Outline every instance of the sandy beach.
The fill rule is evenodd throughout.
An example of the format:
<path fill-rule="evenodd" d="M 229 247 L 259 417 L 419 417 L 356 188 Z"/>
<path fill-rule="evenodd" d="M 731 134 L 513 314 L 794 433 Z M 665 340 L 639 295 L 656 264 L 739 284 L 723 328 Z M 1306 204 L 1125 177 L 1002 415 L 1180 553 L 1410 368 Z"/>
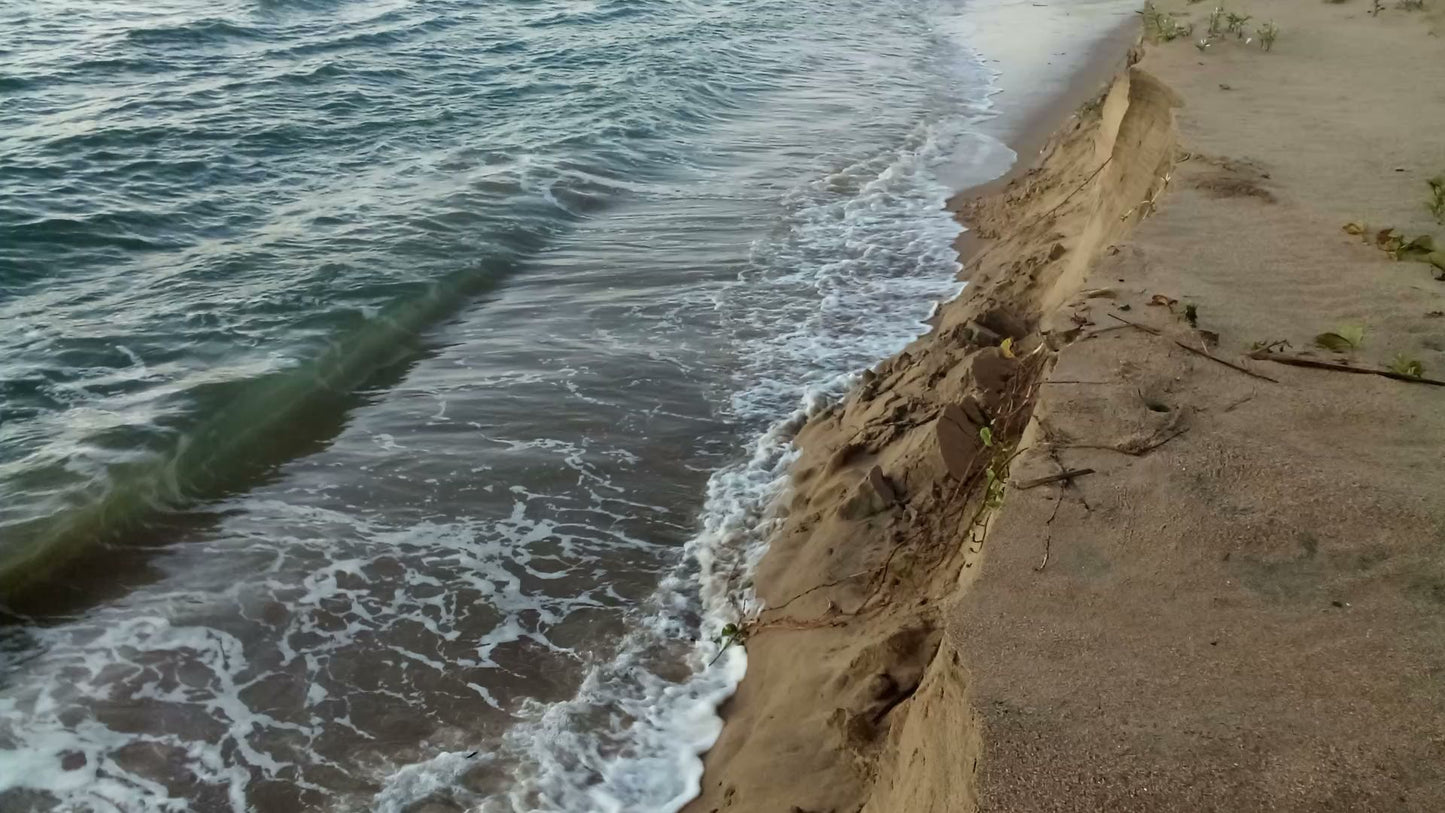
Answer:
<path fill-rule="evenodd" d="M 1445 257 L 1418 236 L 1445 244 L 1445 211 L 1432 211 L 1430 179 L 1445 172 L 1442 8 L 1274 0 L 1224 8 L 1212 33 L 1210 4 L 1165 4 L 1146 16 L 1140 44 L 1096 63 L 1114 79 L 1064 117 L 1035 162 L 1019 167 L 1003 184 L 962 194 L 953 204 L 968 227 L 965 293 L 940 309 L 931 332 L 869 372 L 848 398 L 806 424 L 777 533 L 755 579 L 766 610 L 741 622 L 749 668 L 706 763 L 701 796 L 685 810 L 808 813 L 999 810 L 1437 810 L 1445 808 L 1445 497 L 1445 281 Z M 1231 32 L 1226 12 L 1250 16 Z"/>

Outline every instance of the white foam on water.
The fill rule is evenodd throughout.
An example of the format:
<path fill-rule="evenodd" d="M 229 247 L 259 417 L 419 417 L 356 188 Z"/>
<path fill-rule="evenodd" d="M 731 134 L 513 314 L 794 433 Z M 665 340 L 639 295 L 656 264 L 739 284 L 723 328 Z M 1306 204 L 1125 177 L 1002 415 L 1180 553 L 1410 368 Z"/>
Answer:
<path fill-rule="evenodd" d="M 660 515 L 662 510 L 621 491 L 595 463 L 600 456 L 636 465 L 638 456 L 600 441 L 510 437 L 476 425 L 502 456 L 537 457 L 576 476 L 576 496 L 497 482 L 494 495 L 513 501 L 494 518 L 393 526 L 362 511 L 331 510 L 289 502 L 284 492 L 246 498 L 246 515 L 227 528 L 227 545 L 254 543 L 256 567 L 215 592 L 144 592 L 57 627 L 29 629 L 35 653 L 0 697 L 0 793 L 19 788 L 50 793 L 74 810 L 186 810 L 192 806 L 124 758 L 151 749 L 182 765 L 196 783 L 220 788 L 224 807 L 243 812 L 254 784 L 281 776 L 338 806 L 353 804 L 308 778 L 321 767 L 357 784 L 386 776 L 381 792 L 355 807 L 399 812 L 434 794 L 488 813 L 523 811 L 662 813 L 679 810 L 699 789 L 702 753 L 722 730 L 716 711 L 746 673 L 746 651 L 718 643 L 723 626 L 756 609 L 750 578 L 776 525 L 794 455 L 793 436 L 806 419 L 844 394 L 859 370 L 897 351 L 926 328 L 922 321 L 938 302 L 957 294 L 956 224 L 942 206 L 950 190 L 937 179 L 940 166 L 988 178 L 1013 160 L 1008 148 L 974 129 L 990 112 L 985 87 L 942 119 L 921 122 L 892 150 L 854 157 L 784 191 L 776 228 L 757 241 L 737 282 L 699 293 L 725 332 L 744 337 L 728 394 L 730 418 L 759 432 L 740 459 L 709 476 L 697 533 L 649 597 L 637 604 L 606 583 L 563 596 L 542 595 L 523 584 L 589 570 L 618 552 L 674 563 L 676 549 L 627 534 L 608 521 Z M 384 764 L 344 762 L 319 744 L 339 726 L 365 741 L 369 727 L 341 703 L 355 687 L 329 675 L 333 662 L 390 656 L 433 678 L 447 677 L 505 719 L 516 711 L 492 677 L 509 670 L 500 653 L 523 644 L 558 663 L 585 657 L 545 635 L 575 611 L 632 605 L 623 636 L 586 670 L 573 697 L 560 703 L 528 702 L 496 747 L 477 754 L 471 731 L 442 730 L 414 750 L 386 755 Z M 195 711 L 195 724 L 151 725 L 139 732 L 89 714 L 131 701 L 156 703 L 156 716 Z M 304 682 L 305 690 L 285 715 L 245 699 L 280 678 Z M 357 443 L 375 448 L 378 472 L 413 440 L 378 430 Z M 405 679 L 379 680 L 370 691 L 406 708 L 441 696 L 410 693 Z M 409 624 L 425 629 L 437 649 L 396 648 L 387 634 Z M 449 421 L 445 390 L 425 393 L 423 420 Z M 384 585 L 360 577 L 381 561 L 401 568 Z M 525 376 L 468 380 L 468 386 L 542 384 Z M 476 637 L 463 616 L 479 612 L 497 615 Z M 572 370 L 562 370 L 562 389 L 583 401 Z M 252 635 L 247 652 L 230 625 Z M 490 771 L 506 788 L 474 780 Z M 279 605 L 285 611 L 274 621 L 263 612 Z"/>
<path fill-rule="evenodd" d="M 547 705 L 531 705 L 493 753 L 449 752 L 395 772 L 375 801 L 377 811 L 396 813 L 435 793 L 481 813 L 556 812 L 674 813 L 699 793 L 702 770 L 701 756 L 722 730 L 716 707 L 733 693 L 746 671 L 746 652 L 736 646 L 719 649 L 723 627 L 759 609 L 751 578 L 778 523 L 791 465 L 797 456 L 792 437 L 808 418 L 843 397 L 861 369 L 898 351 L 927 328 L 924 320 L 961 289 L 953 241 L 961 229 L 943 205 L 950 191 L 934 174 L 944 164 L 976 184 L 1003 172 L 1016 157 L 1007 146 L 973 128 L 989 114 L 987 87 L 977 102 L 952 118 L 918 125 L 897 150 L 867 157 L 791 189 L 784 196 L 785 220 L 770 237 L 756 241 L 748 269 L 714 300 L 723 322 L 754 338 L 739 351 L 743 361 L 731 409 L 740 420 L 767 424 L 744 459 L 713 473 L 707 484 L 700 531 L 685 547 L 685 559 L 636 613 L 615 657 L 590 669 L 573 700 Z M 509 788 L 489 796 L 459 789 L 461 777 L 478 770 L 498 772 Z"/>

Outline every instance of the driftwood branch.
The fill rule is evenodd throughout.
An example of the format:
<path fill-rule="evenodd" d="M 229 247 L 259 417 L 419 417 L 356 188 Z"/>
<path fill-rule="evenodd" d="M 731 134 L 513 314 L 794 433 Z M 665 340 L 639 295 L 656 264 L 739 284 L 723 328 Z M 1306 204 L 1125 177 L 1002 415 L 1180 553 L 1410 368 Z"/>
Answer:
<path fill-rule="evenodd" d="M 1274 383 L 1278 383 L 1276 379 L 1256 372 L 1218 357 L 1201 349 L 1195 348 L 1175 339 L 1176 345 L 1190 352 L 1250 376 L 1256 378 Z"/>
<path fill-rule="evenodd" d="M 1201 349 L 1192 346 L 1178 340 L 1173 340 L 1174 344 L 1185 350 L 1252 377 L 1274 383 L 1278 383 L 1276 379 L 1267 376 L 1221 358 Z M 1127 320 L 1110 312 L 1110 317 L 1138 329 L 1156 336 L 1163 336 L 1163 332 L 1158 329 Z"/>
<path fill-rule="evenodd" d="M 1029 480 L 1018 484 L 1014 487 L 1020 490 L 1026 490 L 1052 483 L 1064 481 L 1071 481 L 1073 478 L 1095 473 L 1096 471 L 1090 468 L 1068 470 L 1055 474 Z"/>
<path fill-rule="evenodd" d="M 1394 380 L 1438 386 L 1445 386 L 1445 381 L 1429 378 L 1412 376 L 1386 369 L 1378 369 L 1359 367 L 1300 356 L 1261 351 L 1250 354 L 1252 359 L 1271 361 L 1286 365 L 1358 374 L 1377 375 Z"/>
<path fill-rule="evenodd" d="M 1083 444 L 1068 444 L 1060 448 L 1086 449 L 1095 449 L 1115 452 L 1135 457 L 1142 456 L 1147 453 L 1162 446 L 1187 432 L 1190 427 L 1183 427 L 1144 444 L 1136 448 L 1123 445 Z"/>

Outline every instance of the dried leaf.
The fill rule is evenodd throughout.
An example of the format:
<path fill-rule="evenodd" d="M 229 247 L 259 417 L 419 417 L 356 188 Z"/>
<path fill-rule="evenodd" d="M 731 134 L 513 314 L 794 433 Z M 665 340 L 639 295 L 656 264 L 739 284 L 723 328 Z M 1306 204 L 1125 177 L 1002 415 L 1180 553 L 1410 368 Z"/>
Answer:
<path fill-rule="evenodd" d="M 1008 337 L 1002 341 L 999 347 L 1002 355 L 1006 358 L 1012 359 L 1016 357 L 1012 349 L 1013 341 L 1012 337 Z"/>
<path fill-rule="evenodd" d="M 1166 296 L 1161 294 L 1156 294 L 1151 297 L 1149 305 L 1154 306 L 1163 306 L 1168 308 L 1172 311 L 1178 300 Z"/>
<path fill-rule="evenodd" d="M 1359 236 L 1365 233 L 1366 227 L 1364 224 L 1356 222 L 1352 222 L 1345 224 L 1342 228 L 1347 234 Z"/>

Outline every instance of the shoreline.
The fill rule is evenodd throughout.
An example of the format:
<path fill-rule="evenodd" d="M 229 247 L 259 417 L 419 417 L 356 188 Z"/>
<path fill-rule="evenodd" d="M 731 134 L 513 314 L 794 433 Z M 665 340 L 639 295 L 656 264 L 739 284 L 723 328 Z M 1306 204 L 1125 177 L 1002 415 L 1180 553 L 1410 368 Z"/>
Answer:
<path fill-rule="evenodd" d="M 852 393 L 801 429 L 788 502 L 754 581 L 767 610 L 744 622 L 749 672 L 723 711 L 724 731 L 705 759 L 702 794 L 683 810 L 858 811 L 1280 809 L 1438 809 L 1445 800 L 1439 729 L 1445 717 L 1445 639 L 1445 574 L 1435 553 L 1445 521 L 1445 476 L 1431 452 L 1445 444 L 1441 390 L 1418 383 L 1273 364 L 1258 344 L 1289 340 L 1288 355 L 1378 371 L 1406 357 L 1435 375 L 1445 368 L 1445 285 L 1430 282 L 1429 263 L 1396 262 L 1339 230 L 1355 217 L 1417 233 L 1442 232 L 1419 205 L 1425 178 L 1445 167 L 1445 105 L 1408 105 L 1408 92 L 1379 84 L 1412 64 L 1443 64 L 1445 48 L 1428 33 L 1432 16 L 1395 12 L 1378 21 L 1358 8 L 1281 0 L 1268 9 L 1285 34 L 1270 52 L 1223 37 L 1198 50 L 1185 38 L 1136 48 L 1103 97 L 1064 119 L 1032 163 L 1024 149 L 1010 174 L 949 201 L 978 236 L 959 243 L 969 287 L 939 310 L 929 333 L 866 373 Z M 1369 340 L 1340 359 L 1310 346 L 1310 336 L 1349 320 L 1366 321 Z M 1183 5 L 1160 9 L 1202 30 L 1207 9 Z"/>

